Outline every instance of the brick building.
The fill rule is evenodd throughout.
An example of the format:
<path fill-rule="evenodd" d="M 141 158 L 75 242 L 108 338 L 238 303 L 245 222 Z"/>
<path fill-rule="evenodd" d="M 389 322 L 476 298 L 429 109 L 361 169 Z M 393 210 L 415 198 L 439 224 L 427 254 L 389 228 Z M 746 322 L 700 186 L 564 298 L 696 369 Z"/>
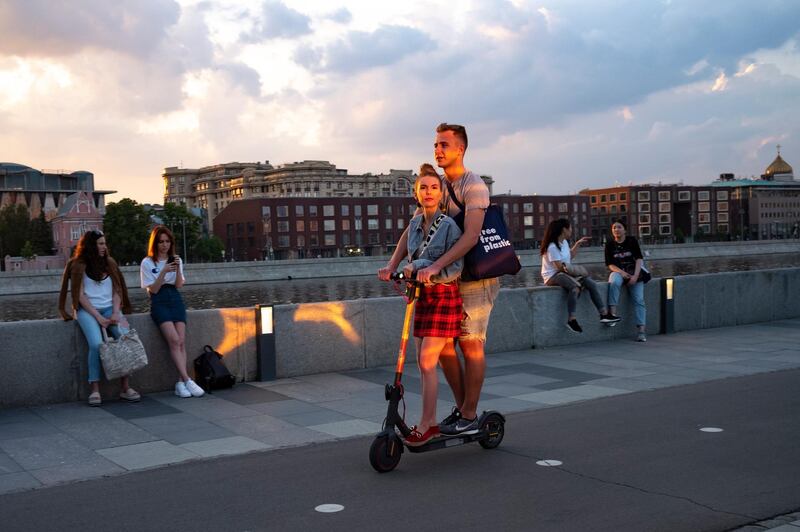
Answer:
<path fill-rule="evenodd" d="M 570 220 L 574 236 L 579 237 L 590 235 L 589 197 L 580 195 L 541 196 L 537 195 L 498 195 L 491 198 L 492 202 L 502 207 L 509 232 L 509 238 L 516 249 L 529 249 L 537 247 L 539 242 L 544 238 L 544 233 L 548 224 L 554 219 L 563 218 Z"/>

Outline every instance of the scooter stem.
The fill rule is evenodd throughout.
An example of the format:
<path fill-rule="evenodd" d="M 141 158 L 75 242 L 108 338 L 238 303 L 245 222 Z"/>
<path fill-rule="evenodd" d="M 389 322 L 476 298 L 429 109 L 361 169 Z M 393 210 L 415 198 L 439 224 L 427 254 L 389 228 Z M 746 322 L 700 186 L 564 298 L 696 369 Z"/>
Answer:
<path fill-rule="evenodd" d="M 406 308 L 400 346 L 398 356 L 394 382 L 395 386 L 399 385 L 401 380 L 406 354 L 407 345 L 409 337 L 410 326 L 416 301 L 419 295 L 420 289 L 419 285 L 415 284 L 413 297 L 411 297 L 406 307 Z"/>

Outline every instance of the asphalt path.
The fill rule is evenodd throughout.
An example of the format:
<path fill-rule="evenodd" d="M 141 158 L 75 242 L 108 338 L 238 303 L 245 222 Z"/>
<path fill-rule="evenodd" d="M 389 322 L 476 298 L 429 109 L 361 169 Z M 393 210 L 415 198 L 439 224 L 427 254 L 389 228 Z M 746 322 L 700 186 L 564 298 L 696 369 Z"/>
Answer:
<path fill-rule="evenodd" d="M 92 481 L 0 496 L 0 529 L 6 532 L 21 530 L 230 530 L 423 531 L 427 530 L 688 531 L 723 531 L 800 509 L 800 369 L 624 395 L 508 416 L 505 439 L 498 449 L 486 450 L 475 444 L 422 454 L 405 453 L 396 471 L 385 474 L 374 473 L 367 460 L 371 437 L 197 462 Z M 314 511 L 321 504 L 339 504 L 345 508 L 333 514 Z M 559 460 L 563 465 L 552 467 L 537 465 L 540 460 Z M 722 432 L 703 432 L 704 427 L 722 428 Z"/>

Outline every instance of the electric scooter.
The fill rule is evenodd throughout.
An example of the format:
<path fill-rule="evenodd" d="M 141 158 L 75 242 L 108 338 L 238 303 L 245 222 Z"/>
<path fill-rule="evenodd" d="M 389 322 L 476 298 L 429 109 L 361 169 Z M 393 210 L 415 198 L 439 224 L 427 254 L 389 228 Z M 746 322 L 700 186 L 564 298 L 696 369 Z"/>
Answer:
<path fill-rule="evenodd" d="M 369 452 L 370 463 L 375 470 L 381 473 L 390 472 L 398 465 L 404 450 L 404 439 L 410 435 L 411 430 L 406 424 L 399 412 L 399 405 L 403 400 L 404 389 L 401 381 L 405 360 L 410 327 L 416 300 L 420 292 L 420 283 L 412 279 L 408 279 L 401 273 L 394 273 L 390 278 L 395 281 L 406 281 L 405 298 L 407 302 L 395 374 L 393 383 L 385 385 L 385 398 L 389 403 L 382 431 L 376 435 Z M 485 411 L 480 415 L 478 432 L 473 434 L 441 435 L 420 446 L 406 446 L 411 453 L 427 452 L 474 442 L 478 442 L 484 449 L 493 449 L 501 443 L 504 433 L 505 416 L 495 411 Z"/>

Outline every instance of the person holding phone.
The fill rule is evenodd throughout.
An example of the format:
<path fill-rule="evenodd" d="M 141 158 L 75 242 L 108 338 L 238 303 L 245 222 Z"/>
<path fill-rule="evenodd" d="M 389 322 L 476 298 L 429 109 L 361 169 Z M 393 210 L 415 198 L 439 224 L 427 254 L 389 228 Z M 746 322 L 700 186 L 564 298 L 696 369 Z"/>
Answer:
<path fill-rule="evenodd" d="M 168 344 L 171 356 L 179 376 L 175 386 L 175 395 L 184 398 L 204 396 L 204 390 L 189 377 L 187 370 L 187 356 L 185 348 L 186 309 L 178 289 L 184 285 L 185 280 L 181 258 L 175 254 L 174 239 L 172 232 L 165 226 L 159 225 L 152 230 L 148 246 L 148 256 L 142 260 L 140 268 L 141 287 L 147 290 L 151 303 L 151 317 L 157 325 Z"/>

